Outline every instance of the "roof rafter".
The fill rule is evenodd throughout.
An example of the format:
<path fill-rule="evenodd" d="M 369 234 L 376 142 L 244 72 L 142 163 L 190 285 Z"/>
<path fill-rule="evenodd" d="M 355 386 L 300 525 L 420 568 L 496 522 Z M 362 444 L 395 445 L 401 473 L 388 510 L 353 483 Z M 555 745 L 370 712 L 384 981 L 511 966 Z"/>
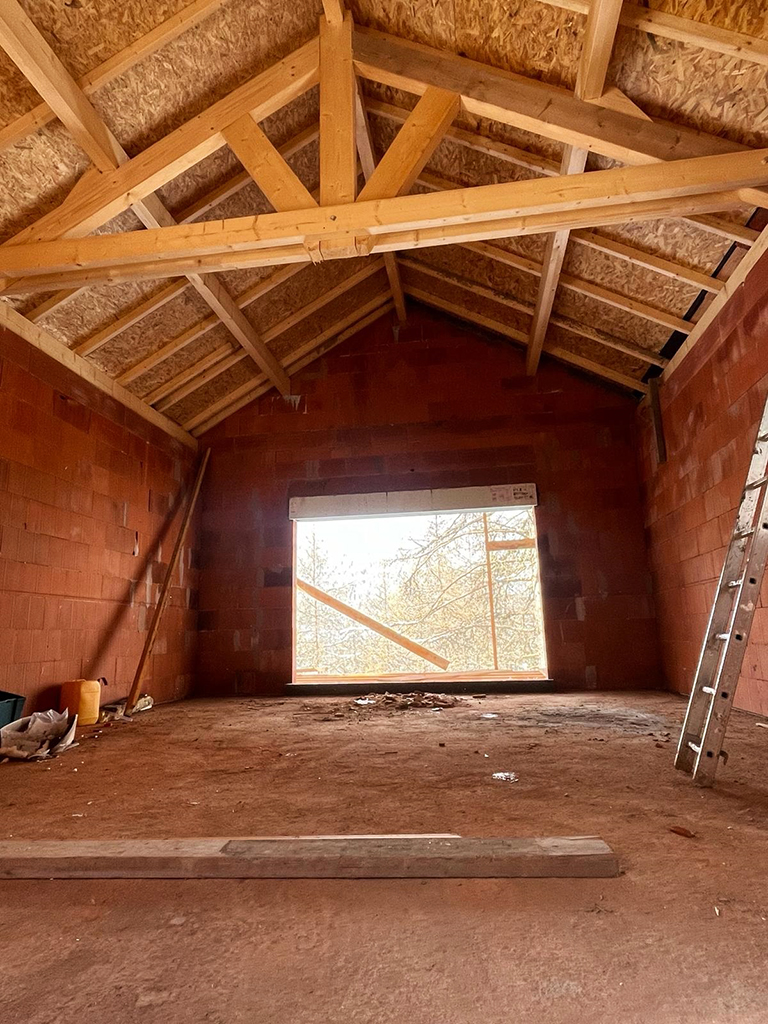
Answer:
<path fill-rule="evenodd" d="M 5 0 L 0 15 L 0 44 L 31 83 L 42 95 L 101 171 L 114 170 L 129 160 L 128 155 L 98 114 L 32 22 L 15 0 Z M 231 332 L 245 350 L 283 393 L 288 393 L 290 385 L 278 362 L 259 337 L 255 329 L 244 316 L 219 280 L 191 273 L 187 277 L 192 286 Z M 168 227 L 176 222 L 157 197 L 151 193 L 132 205 L 146 227 Z"/>
<path fill-rule="evenodd" d="M 137 414 L 142 418 L 194 450 L 198 447 L 195 439 L 174 421 L 149 406 L 88 361 L 68 348 L 37 325 L 32 323 L 7 304 L 0 302 L 0 324 L 77 375 Z"/>
<path fill-rule="evenodd" d="M 55 310 L 65 305 L 82 293 L 83 289 L 77 288 L 73 289 L 66 289 L 55 293 L 39 304 L 26 314 L 28 319 L 34 323 L 37 322 Z"/>
<path fill-rule="evenodd" d="M 73 347 L 74 351 L 83 356 L 89 355 L 106 345 L 109 341 L 170 301 L 182 294 L 188 285 L 187 280 L 175 282 L 150 295 L 143 301 Z"/>

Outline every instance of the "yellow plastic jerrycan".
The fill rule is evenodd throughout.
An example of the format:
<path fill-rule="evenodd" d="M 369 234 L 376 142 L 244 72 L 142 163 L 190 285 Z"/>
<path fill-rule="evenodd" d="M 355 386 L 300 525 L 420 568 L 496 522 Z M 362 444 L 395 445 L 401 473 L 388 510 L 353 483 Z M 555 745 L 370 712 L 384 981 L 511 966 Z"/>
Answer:
<path fill-rule="evenodd" d="M 92 725 L 98 722 L 101 699 L 102 679 L 95 680 L 79 679 L 64 683 L 61 688 L 59 711 L 69 710 L 70 715 L 78 714 L 78 725 Z"/>

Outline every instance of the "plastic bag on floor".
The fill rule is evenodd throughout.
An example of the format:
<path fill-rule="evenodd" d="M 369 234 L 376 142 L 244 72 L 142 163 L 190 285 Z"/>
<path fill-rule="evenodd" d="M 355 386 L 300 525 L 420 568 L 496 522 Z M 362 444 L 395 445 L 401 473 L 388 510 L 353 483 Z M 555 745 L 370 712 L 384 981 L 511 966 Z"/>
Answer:
<path fill-rule="evenodd" d="M 39 759 L 55 756 L 73 745 L 77 723 L 77 715 L 69 716 L 68 711 L 60 712 L 51 710 L 44 712 L 38 712 L 8 724 L 0 729 L 0 758 L 27 759 Z"/>

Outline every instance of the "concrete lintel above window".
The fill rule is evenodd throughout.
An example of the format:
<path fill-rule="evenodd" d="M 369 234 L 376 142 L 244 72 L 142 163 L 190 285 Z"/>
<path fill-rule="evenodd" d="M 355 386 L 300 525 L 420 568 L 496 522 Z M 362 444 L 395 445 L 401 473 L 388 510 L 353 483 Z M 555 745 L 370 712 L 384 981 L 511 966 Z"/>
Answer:
<path fill-rule="evenodd" d="M 429 512 L 446 512 L 466 510 L 488 511 L 518 506 L 532 506 L 538 503 L 536 485 L 531 483 L 424 490 L 379 492 L 363 494 L 323 495 L 291 498 L 289 502 L 289 519 L 304 520 L 349 517 L 361 518 L 388 515 L 405 515 Z"/>

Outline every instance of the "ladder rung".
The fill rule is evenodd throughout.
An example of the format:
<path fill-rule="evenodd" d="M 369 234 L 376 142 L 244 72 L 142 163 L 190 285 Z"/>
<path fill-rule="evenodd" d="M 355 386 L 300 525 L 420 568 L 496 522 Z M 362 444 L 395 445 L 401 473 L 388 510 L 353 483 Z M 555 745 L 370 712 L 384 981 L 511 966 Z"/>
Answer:
<path fill-rule="evenodd" d="M 698 745 L 691 741 L 689 741 L 688 746 L 694 753 L 699 754 L 701 750 L 701 745 Z"/>
<path fill-rule="evenodd" d="M 722 642 L 727 642 L 730 637 L 730 633 L 721 633 L 715 635 L 715 639 Z"/>
<path fill-rule="evenodd" d="M 745 538 L 749 536 L 755 532 L 754 527 L 750 527 L 739 531 L 735 531 L 733 535 L 733 540 Z"/>
<path fill-rule="evenodd" d="M 702 692 L 707 693 L 713 695 L 715 695 L 717 691 L 714 687 L 707 686 L 703 686 L 702 688 Z"/>
<path fill-rule="evenodd" d="M 739 587 L 742 583 L 744 578 L 742 577 L 737 580 L 732 580 L 725 584 L 725 589 L 734 589 Z"/>
<path fill-rule="evenodd" d="M 760 488 L 768 481 L 768 475 L 765 475 L 752 482 L 748 483 L 745 487 L 745 491 L 748 491 Z"/>
<path fill-rule="evenodd" d="M 763 433 L 765 434 L 759 434 L 757 438 L 757 443 L 768 441 L 768 433 Z"/>

